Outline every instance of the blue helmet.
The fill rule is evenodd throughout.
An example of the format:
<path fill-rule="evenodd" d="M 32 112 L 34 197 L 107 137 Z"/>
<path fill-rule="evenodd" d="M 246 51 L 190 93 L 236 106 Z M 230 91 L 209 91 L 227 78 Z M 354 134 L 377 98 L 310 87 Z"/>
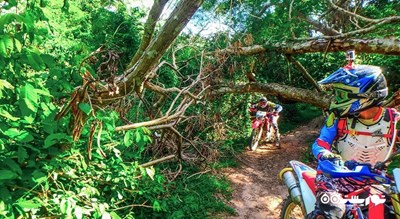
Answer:
<path fill-rule="evenodd" d="M 318 82 L 325 87 L 332 88 L 334 92 L 334 96 L 330 103 L 329 110 L 339 116 L 351 115 L 374 106 L 378 106 L 381 105 L 388 92 L 386 79 L 385 79 L 380 68 L 375 66 L 361 65 L 357 65 L 354 69 L 348 70 L 341 68 L 336 71 L 324 79 Z"/>

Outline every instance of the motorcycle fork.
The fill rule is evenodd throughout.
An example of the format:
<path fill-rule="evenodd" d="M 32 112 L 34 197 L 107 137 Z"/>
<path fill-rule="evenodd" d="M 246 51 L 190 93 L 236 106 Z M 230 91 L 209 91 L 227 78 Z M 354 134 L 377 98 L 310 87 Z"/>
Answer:
<path fill-rule="evenodd" d="M 400 198 L 399 194 L 393 194 L 389 197 L 391 197 L 391 201 L 394 208 L 395 216 L 396 214 L 396 219 L 400 219 L 400 215 L 399 217 L 400 211 L 400 207 L 399 198 Z"/>

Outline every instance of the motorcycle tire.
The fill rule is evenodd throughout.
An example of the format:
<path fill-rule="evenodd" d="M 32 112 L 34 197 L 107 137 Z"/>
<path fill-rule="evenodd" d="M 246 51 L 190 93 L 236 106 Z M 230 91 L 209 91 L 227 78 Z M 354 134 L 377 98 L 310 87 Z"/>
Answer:
<path fill-rule="evenodd" d="M 275 129 L 271 126 L 273 125 L 270 125 L 268 130 L 266 134 L 267 138 L 266 136 L 266 140 L 268 143 L 275 142 Z"/>
<path fill-rule="evenodd" d="M 259 142 L 261 139 L 262 134 L 263 130 L 262 126 L 261 128 L 257 129 L 253 129 L 251 135 L 250 135 L 248 144 L 249 148 L 251 151 L 255 151 L 257 149 Z"/>
<path fill-rule="evenodd" d="M 304 219 L 305 217 L 302 212 L 301 206 L 292 201 L 292 199 L 289 194 L 289 196 L 285 199 L 284 200 L 281 209 L 280 217 L 278 218 L 283 219 Z"/>

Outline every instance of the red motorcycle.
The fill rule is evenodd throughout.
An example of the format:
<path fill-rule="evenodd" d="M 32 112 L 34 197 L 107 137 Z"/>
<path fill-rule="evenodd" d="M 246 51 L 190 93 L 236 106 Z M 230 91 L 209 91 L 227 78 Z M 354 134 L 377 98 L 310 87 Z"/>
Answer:
<path fill-rule="evenodd" d="M 261 139 L 265 137 L 266 142 L 274 142 L 275 140 L 275 131 L 272 127 L 272 121 L 270 121 L 270 120 L 272 113 L 270 112 L 258 111 L 256 112 L 255 113 L 255 117 L 252 121 L 252 131 L 250 136 L 249 139 L 248 145 L 251 151 L 255 151 L 256 150 Z M 251 113 L 255 111 L 250 110 Z"/>

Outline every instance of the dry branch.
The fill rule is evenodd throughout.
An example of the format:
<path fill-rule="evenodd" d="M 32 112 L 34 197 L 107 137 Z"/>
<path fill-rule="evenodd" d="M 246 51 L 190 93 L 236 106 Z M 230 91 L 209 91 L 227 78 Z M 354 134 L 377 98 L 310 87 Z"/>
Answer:
<path fill-rule="evenodd" d="M 308 40 L 301 42 L 287 42 L 271 44 L 257 45 L 232 49 L 233 48 L 227 48 L 213 53 L 244 55 L 252 55 L 261 54 L 269 52 L 276 52 L 286 54 L 302 54 L 309 53 L 324 52 L 330 42 L 330 45 L 326 52 L 334 52 L 345 51 L 354 49 L 359 53 L 370 53 L 390 55 L 400 55 L 400 39 L 385 38 L 381 39 L 334 39 L 330 40 L 326 39 Z"/>
<path fill-rule="evenodd" d="M 176 155 L 171 155 L 158 159 L 139 165 L 144 168 L 155 165 L 155 164 L 169 160 L 173 159 L 173 157 L 174 159 Z"/>

